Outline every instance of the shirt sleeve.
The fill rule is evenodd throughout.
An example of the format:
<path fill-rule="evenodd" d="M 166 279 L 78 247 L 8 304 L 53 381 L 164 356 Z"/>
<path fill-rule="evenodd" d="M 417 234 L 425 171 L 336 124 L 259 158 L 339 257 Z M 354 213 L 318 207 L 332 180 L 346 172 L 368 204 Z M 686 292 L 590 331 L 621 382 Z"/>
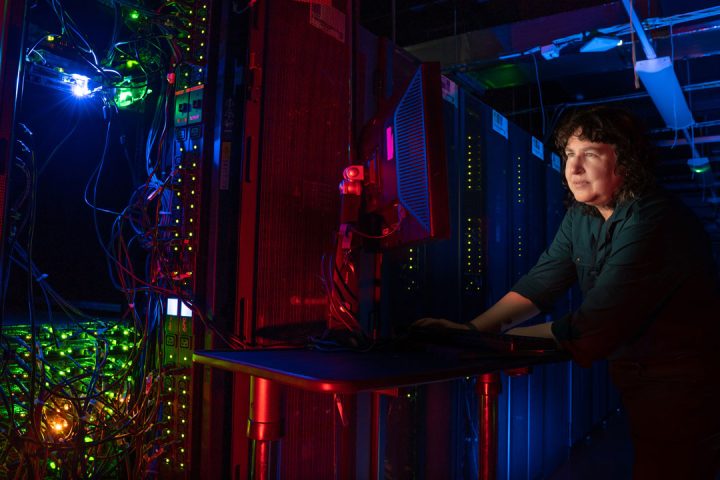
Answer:
<path fill-rule="evenodd" d="M 595 285 L 585 293 L 584 300 L 579 309 L 555 322 L 552 329 L 555 336 L 579 364 L 587 366 L 594 360 L 605 358 L 621 346 L 642 334 L 662 306 L 682 280 L 679 275 L 670 273 L 672 269 L 667 268 L 663 252 L 667 247 L 662 221 L 648 221 L 620 227 L 613 242 L 613 249 L 596 279 Z"/>
<path fill-rule="evenodd" d="M 577 279 L 577 271 L 572 259 L 572 242 L 573 212 L 567 212 L 553 241 L 549 247 L 540 257 L 536 265 L 513 286 L 511 290 L 531 300 L 541 311 L 546 312 L 552 309 L 558 299 Z"/>

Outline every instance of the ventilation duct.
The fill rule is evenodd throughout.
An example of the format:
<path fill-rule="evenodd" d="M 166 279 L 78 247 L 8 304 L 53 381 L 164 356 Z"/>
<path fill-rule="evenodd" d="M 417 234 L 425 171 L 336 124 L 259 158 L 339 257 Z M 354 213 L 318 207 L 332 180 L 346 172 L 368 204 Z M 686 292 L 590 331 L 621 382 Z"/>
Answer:
<path fill-rule="evenodd" d="M 673 67 L 673 63 L 669 57 L 658 57 L 636 62 L 635 69 L 660 114 L 668 127 L 677 130 L 681 130 L 689 127 L 695 123 L 686 101 Z"/>

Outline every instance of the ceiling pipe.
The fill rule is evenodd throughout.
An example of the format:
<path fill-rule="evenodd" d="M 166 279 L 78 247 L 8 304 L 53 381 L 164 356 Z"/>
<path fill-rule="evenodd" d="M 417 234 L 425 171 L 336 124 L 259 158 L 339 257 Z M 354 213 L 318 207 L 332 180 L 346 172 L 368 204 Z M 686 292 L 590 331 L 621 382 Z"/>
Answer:
<path fill-rule="evenodd" d="M 555 104 L 545 107 L 552 110 L 560 108 L 571 108 L 610 103 L 617 102 L 623 102 L 645 98 L 649 96 L 646 90 L 640 92 L 610 97 L 605 97 L 596 99 L 573 102 L 569 102 L 561 104 Z M 716 88 L 720 88 L 720 81 L 714 80 L 715 81 L 702 82 L 695 84 L 687 84 L 681 88 L 684 92 L 698 91 Z M 515 110 L 506 114 L 511 117 L 533 113 L 540 111 L 539 107 L 524 108 L 526 109 Z M 694 126 L 700 128 L 720 125 L 720 120 L 715 123 L 709 122 L 696 122 Z M 660 128 L 649 131 L 651 134 L 672 130 L 672 128 Z M 482 86 L 471 86 L 467 88 L 475 88 L 479 89 L 478 91 L 484 92 Z"/>
<path fill-rule="evenodd" d="M 661 140 L 656 142 L 655 145 L 659 147 L 672 147 L 677 146 L 684 145 L 688 144 L 687 140 L 683 139 L 679 139 L 675 140 L 669 139 L 671 140 Z M 694 144 L 720 143 L 720 135 L 711 135 L 707 136 L 697 137 L 694 140 Z"/>
<path fill-rule="evenodd" d="M 696 142 L 694 137 L 691 133 L 688 128 L 684 128 L 686 129 L 683 129 L 683 133 L 691 149 L 692 153 L 692 158 L 696 158 L 700 157 L 700 155 L 696 148 Z"/>
<path fill-rule="evenodd" d="M 655 59 L 657 56 L 645 33 L 644 28 L 637 15 L 632 5 L 630 0 L 623 0 L 623 4 L 629 16 L 635 31 L 639 39 L 647 59 Z"/>

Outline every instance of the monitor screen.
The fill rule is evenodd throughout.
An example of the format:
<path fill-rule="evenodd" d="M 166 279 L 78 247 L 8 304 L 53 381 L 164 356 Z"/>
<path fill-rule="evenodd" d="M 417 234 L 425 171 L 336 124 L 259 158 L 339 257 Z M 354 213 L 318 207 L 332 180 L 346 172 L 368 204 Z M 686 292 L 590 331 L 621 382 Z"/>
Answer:
<path fill-rule="evenodd" d="M 365 231 L 374 233 L 382 249 L 412 244 L 425 240 L 449 237 L 450 231 L 447 168 L 442 110 L 442 97 L 440 67 L 438 63 L 422 63 L 405 88 L 398 93 L 387 109 L 375 116 L 364 128 L 359 149 L 360 159 L 365 168 L 364 197 L 361 219 Z"/>

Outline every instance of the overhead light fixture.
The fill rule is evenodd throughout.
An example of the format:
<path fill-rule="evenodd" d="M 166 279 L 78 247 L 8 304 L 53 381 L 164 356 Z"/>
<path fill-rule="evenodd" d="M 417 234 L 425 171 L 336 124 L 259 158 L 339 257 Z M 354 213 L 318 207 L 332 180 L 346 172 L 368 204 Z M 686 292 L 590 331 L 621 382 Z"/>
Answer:
<path fill-rule="evenodd" d="M 636 62 L 635 69 L 662 117 L 668 127 L 676 130 L 688 128 L 695 123 L 690 111 L 676 75 L 673 68 L 673 63 L 669 57 L 658 57 Z"/>
<path fill-rule="evenodd" d="M 620 46 L 623 44 L 623 40 L 613 36 L 603 35 L 591 35 L 588 41 L 580 47 L 580 52 L 586 53 L 591 52 L 603 52 Z"/>
<path fill-rule="evenodd" d="M 693 173 L 697 173 L 700 174 L 709 172 L 711 169 L 710 163 L 708 157 L 696 157 L 688 160 L 687 163 Z"/>

